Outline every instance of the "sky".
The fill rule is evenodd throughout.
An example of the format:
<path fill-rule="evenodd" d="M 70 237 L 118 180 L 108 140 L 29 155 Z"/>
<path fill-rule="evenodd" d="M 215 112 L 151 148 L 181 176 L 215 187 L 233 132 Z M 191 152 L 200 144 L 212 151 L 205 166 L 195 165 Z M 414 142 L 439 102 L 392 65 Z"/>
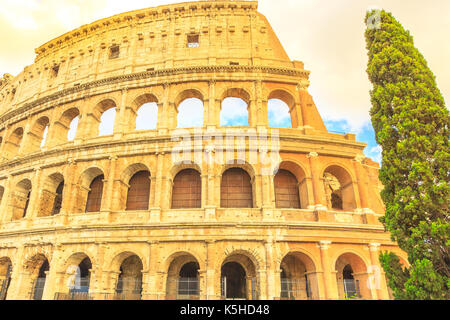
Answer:
<path fill-rule="evenodd" d="M 450 0 L 338 0 L 260 0 L 258 10 L 267 17 L 291 60 L 303 60 L 306 69 L 311 71 L 309 90 L 329 130 L 340 133 L 349 132 L 357 134 L 357 140 L 368 144 L 365 154 L 376 161 L 381 162 L 381 148 L 376 144 L 369 114 L 371 85 L 366 74 L 367 60 L 364 35 L 364 19 L 366 10 L 375 7 L 390 11 L 414 37 L 415 45 L 424 56 L 436 77 L 438 86 L 442 93 L 446 102 L 450 101 L 450 65 L 447 61 L 450 57 Z M 15 76 L 22 71 L 24 67 L 33 63 L 34 57 L 34 49 L 56 37 L 80 26 L 118 13 L 160 5 L 186 1 L 164 0 L 0 0 L 0 76 L 7 72 Z M 231 119 L 245 123 L 245 116 L 242 112 L 242 102 L 232 100 L 223 121 Z M 278 107 L 283 108 L 282 104 L 275 102 L 274 106 L 269 106 L 270 123 L 281 127 L 288 123 L 284 112 L 273 112 Z M 186 117 L 180 116 L 181 121 L 190 121 Z"/>

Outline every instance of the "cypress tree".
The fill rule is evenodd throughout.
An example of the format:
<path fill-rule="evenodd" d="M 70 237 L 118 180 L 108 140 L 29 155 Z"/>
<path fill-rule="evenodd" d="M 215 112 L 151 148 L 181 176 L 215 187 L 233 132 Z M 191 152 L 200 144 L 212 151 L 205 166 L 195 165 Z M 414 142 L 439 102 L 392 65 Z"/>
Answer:
<path fill-rule="evenodd" d="M 380 254 L 380 260 L 396 299 L 450 299 L 450 275 L 449 175 L 450 167 L 449 132 L 449 112 L 445 105 L 444 100 L 436 84 L 435 78 L 422 54 L 414 46 L 413 38 L 391 14 L 385 11 L 374 10 L 367 13 L 365 36 L 369 59 L 367 72 L 374 89 L 370 91 L 372 107 L 370 113 L 378 144 L 382 146 L 382 165 L 379 176 L 384 188 L 381 195 L 386 207 L 385 216 L 380 219 L 400 248 L 408 253 L 409 268 L 403 268 L 396 254 L 388 252 Z M 377 24 L 373 24 L 375 16 L 379 18 Z"/>

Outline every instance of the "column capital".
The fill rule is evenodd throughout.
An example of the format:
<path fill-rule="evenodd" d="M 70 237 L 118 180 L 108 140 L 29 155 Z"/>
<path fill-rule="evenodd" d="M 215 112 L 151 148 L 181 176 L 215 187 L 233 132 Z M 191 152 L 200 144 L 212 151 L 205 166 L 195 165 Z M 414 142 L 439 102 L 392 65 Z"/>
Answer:
<path fill-rule="evenodd" d="M 118 156 L 116 155 L 110 155 L 109 158 L 109 160 L 113 161 L 118 160 Z"/>
<path fill-rule="evenodd" d="M 382 245 L 379 243 L 371 243 L 367 246 L 369 246 L 369 250 L 375 252 L 379 250 L 379 247 Z"/>
<path fill-rule="evenodd" d="M 362 164 L 362 161 L 366 158 L 364 154 L 358 154 L 358 156 L 357 154 L 353 160 L 354 160 L 354 161 Z"/>
<path fill-rule="evenodd" d="M 321 250 L 327 250 L 330 246 L 332 242 L 328 240 L 321 240 L 323 241 L 319 241 L 318 246 L 319 246 Z"/>
<path fill-rule="evenodd" d="M 307 156 L 307 158 L 314 158 L 319 156 L 317 152 L 310 152 Z"/>

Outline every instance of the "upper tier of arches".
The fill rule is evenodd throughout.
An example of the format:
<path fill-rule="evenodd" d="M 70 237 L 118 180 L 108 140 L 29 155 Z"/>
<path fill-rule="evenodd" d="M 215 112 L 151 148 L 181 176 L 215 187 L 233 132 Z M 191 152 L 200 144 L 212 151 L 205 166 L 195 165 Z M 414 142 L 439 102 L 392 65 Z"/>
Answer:
<path fill-rule="evenodd" d="M 0 128 L 0 153 L 4 161 L 30 154 L 51 149 L 74 140 L 85 140 L 115 134 L 141 133 L 145 130 L 157 130 L 157 134 L 180 128 L 198 127 L 202 128 L 217 127 L 270 127 L 301 128 L 305 125 L 304 116 L 306 106 L 301 103 L 302 93 L 294 86 L 287 85 L 283 88 L 273 88 L 260 82 L 243 82 L 238 85 L 234 85 L 224 82 L 219 84 L 215 83 L 205 83 L 194 86 L 190 84 L 183 84 L 171 86 L 159 86 L 148 88 L 114 92 L 59 105 L 18 121 L 4 128 Z"/>

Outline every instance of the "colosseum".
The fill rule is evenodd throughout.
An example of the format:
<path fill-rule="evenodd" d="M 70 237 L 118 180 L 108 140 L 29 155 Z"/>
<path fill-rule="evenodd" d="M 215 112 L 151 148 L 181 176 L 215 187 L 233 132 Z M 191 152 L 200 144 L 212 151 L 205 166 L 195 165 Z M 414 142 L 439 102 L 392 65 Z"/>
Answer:
<path fill-rule="evenodd" d="M 301 61 L 291 61 L 266 18 L 257 11 L 258 1 L 230 1 L 187 2 L 128 12 L 85 25 L 37 47 L 35 61 L 16 77 L 5 74 L 0 82 L 0 299 L 66 300 L 255 299 L 327 299 L 388 299 L 392 296 L 378 258 L 380 251 L 394 251 L 406 263 L 407 257 L 390 238 L 378 218 L 384 214 L 377 163 L 364 156 L 365 143 L 356 142 L 354 134 L 336 134 L 327 130 L 308 90 L 310 73 Z M 238 100 L 245 105 L 248 123 L 233 126 L 223 122 L 221 115 L 229 98 Z M 291 120 L 288 128 L 270 125 L 268 105 L 274 100 L 280 101 Z M 200 117 L 200 124 L 191 128 L 180 125 L 186 114 Z M 151 124 L 141 111 L 144 107 L 154 113 L 155 124 L 142 129 L 137 123 Z M 107 112 L 114 120 L 110 133 L 101 131 Z M 201 113 L 190 109 L 185 100 L 200 101 Z"/>

